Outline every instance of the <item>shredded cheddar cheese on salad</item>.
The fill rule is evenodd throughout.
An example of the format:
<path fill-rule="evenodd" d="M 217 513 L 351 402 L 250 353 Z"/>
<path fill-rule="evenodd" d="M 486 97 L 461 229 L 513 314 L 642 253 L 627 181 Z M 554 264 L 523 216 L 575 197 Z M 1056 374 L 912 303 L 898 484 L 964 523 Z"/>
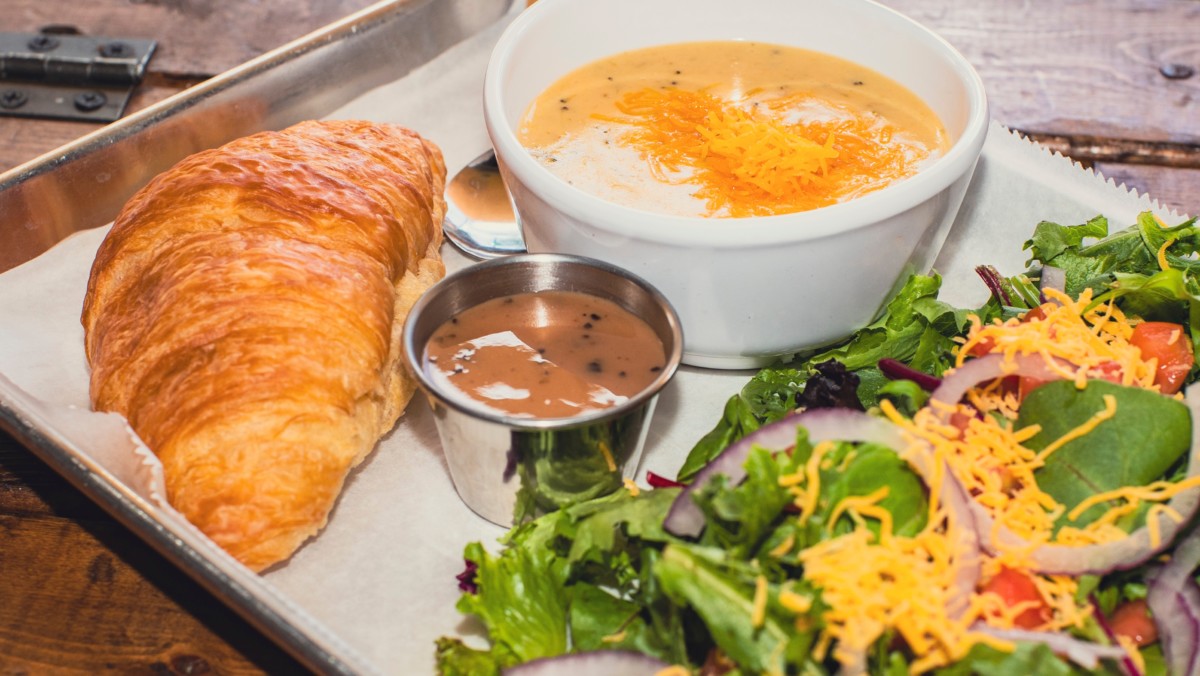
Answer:
<path fill-rule="evenodd" d="M 960 367 L 970 355 L 999 353 L 1011 358 L 1016 355 L 1040 355 L 1045 359 L 1047 366 L 1064 378 L 1075 380 L 1080 387 L 1088 377 L 1112 380 L 1122 385 L 1150 388 L 1154 382 L 1155 366 L 1143 359 L 1139 348 L 1129 342 L 1135 327 L 1111 301 L 1092 308 L 1092 291 L 1086 288 L 1076 300 L 1052 288 L 1044 291 L 1051 301 L 1038 307 L 1031 320 L 1012 319 L 983 326 L 976 319 L 956 358 Z"/>
<path fill-rule="evenodd" d="M 936 498 L 944 488 L 944 476 L 935 472 L 927 481 L 931 497 L 929 526 L 914 538 L 894 535 L 891 513 L 878 504 L 888 495 L 887 486 L 865 495 L 846 497 L 833 507 L 824 528 L 832 537 L 798 552 L 805 579 L 819 588 L 827 608 L 814 651 L 819 658 L 829 654 L 853 671 L 860 655 L 888 630 L 897 631 L 914 657 L 909 671 L 918 674 L 953 663 L 981 642 L 1005 651 L 1013 647 L 975 630 L 978 622 L 1002 629 L 1029 628 L 1051 632 L 1083 627 L 1094 612 L 1091 605 L 1078 597 L 1079 579 L 1066 575 L 1023 573 L 1034 593 L 1031 599 L 1010 603 L 985 587 L 971 596 L 965 614 L 951 618 L 947 595 L 955 586 L 955 534 Z M 1031 551 L 1044 543 L 1077 546 L 1116 541 L 1128 536 L 1117 522 L 1144 507 L 1150 517 L 1174 512 L 1163 502 L 1200 483 L 1200 477 L 1178 482 L 1163 481 L 1099 493 L 1068 510 L 1039 488 L 1035 474 L 1059 448 L 1091 434 L 1117 414 L 1118 402 L 1109 394 L 1091 416 L 1036 452 L 1025 444 L 1042 431 L 1036 424 L 1018 430 L 1014 425 L 1022 394 L 1006 388 L 1000 379 L 972 388 L 963 402 L 947 411 L 925 406 L 909 419 L 883 399 L 880 411 L 917 445 L 900 452 L 909 458 L 919 445 L 944 462 L 973 498 L 994 517 L 993 529 L 1006 528 L 1027 544 L 1002 546 L 982 563 L 984 581 L 998 577 L 1005 569 L 1028 570 Z M 1096 377 L 1153 390 L 1155 365 L 1129 342 L 1134 326 L 1112 303 L 1094 306 L 1088 291 L 1075 300 L 1050 290 L 1051 300 L 1026 318 L 986 325 L 975 322 L 963 343 L 957 363 L 962 366 L 970 355 L 999 354 L 1010 360 L 1019 355 L 1040 356 L 1053 372 L 1083 388 Z M 800 470 L 778 480 L 792 492 L 801 521 L 815 513 L 821 488 L 819 469 L 832 470 L 834 443 L 821 442 Z M 1065 513 L 1069 522 L 1099 504 L 1106 511 L 1084 527 L 1055 526 Z M 852 532 L 832 538 L 834 525 L 845 516 L 855 524 Z M 804 614 L 812 604 L 789 597 L 786 606 Z M 770 552 L 778 558 L 792 551 L 790 539 Z M 1157 518 L 1149 518 L 1151 541 L 1158 546 Z M 760 593 L 755 595 L 755 627 L 761 623 Z M 868 527 L 868 519 L 876 523 L 877 534 Z"/>
<path fill-rule="evenodd" d="M 969 627 L 974 618 L 970 615 L 958 620 L 950 618 L 947 611 L 949 590 L 954 587 L 953 547 L 947 546 L 951 539 L 946 533 L 932 528 L 915 537 L 875 537 L 866 528 L 859 528 L 851 533 L 822 542 L 801 552 L 800 559 L 805 567 L 805 577 L 821 589 L 822 600 L 830 607 L 822 616 L 825 627 L 818 640 L 816 651 L 820 655 L 836 642 L 833 655 L 844 663 L 849 662 L 851 653 L 865 651 L 888 629 L 897 629 L 918 659 L 911 666 L 912 673 L 918 674 L 950 663 L 964 656 L 983 637 L 970 633 Z"/>

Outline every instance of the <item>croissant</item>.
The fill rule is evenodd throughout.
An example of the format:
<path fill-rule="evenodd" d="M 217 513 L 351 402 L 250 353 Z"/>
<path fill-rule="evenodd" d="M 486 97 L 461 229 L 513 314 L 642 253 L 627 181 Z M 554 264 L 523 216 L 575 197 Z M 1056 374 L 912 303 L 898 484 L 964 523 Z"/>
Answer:
<path fill-rule="evenodd" d="M 91 368 L 90 395 L 95 410 L 120 412 L 163 464 L 168 502 L 211 539 L 254 571 L 284 560 L 323 527 L 349 472 L 395 423 L 416 388 L 401 359 L 401 329 L 407 313 L 420 294 L 445 274 L 440 255 L 445 169 L 439 148 L 401 126 L 357 121 L 305 122 L 279 132 L 259 133 L 192 156 L 155 178 L 125 205 L 99 249 L 91 271 L 82 314 L 86 354 Z"/>

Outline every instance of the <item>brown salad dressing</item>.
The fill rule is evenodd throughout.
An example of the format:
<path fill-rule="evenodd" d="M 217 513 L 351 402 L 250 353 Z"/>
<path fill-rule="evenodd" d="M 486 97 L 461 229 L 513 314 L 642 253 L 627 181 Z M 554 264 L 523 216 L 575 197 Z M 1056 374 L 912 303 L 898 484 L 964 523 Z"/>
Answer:
<path fill-rule="evenodd" d="M 614 406 L 639 393 L 655 380 L 665 364 L 665 350 L 655 331 L 644 321 L 609 300 L 577 292 L 545 291 L 500 297 L 468 309 L 437 328 L 426 345 L 423 363 L 432 377 L 450 389 L 487 408 L 520 417 L 559 418 Z"/>

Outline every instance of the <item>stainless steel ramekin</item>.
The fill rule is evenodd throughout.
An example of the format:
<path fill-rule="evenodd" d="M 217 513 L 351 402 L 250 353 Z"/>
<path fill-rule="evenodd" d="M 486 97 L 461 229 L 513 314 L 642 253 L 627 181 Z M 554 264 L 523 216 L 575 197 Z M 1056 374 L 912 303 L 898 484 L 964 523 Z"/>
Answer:
<path fill-rule="evenodd" d="M 403 342 L 407 364 L 429 400 L 455 488 L 467 506 L 488 521 L 510 527 L 537 515 L 615 491 L 636 473 L 658 394 L 674 376 L 682 355 L 683 340 L 678 316 L 662 294 L 639 277 L 610 264 L 579 256 L 552 254 L 526 254 L 485 261 L 450 275 L 428 291 L 413 308 L 405 324 Z M 425 343 L 439 326 L 464 310 L 496 297 L 549 290 L 572 291 L 608 299 L 646 321 L 663 342 L 666 359 L 664 368 L 646 389 L 617 406 L 564 418 L 522 418 L 474 407 L 443 391 L 423 367 Z"/>

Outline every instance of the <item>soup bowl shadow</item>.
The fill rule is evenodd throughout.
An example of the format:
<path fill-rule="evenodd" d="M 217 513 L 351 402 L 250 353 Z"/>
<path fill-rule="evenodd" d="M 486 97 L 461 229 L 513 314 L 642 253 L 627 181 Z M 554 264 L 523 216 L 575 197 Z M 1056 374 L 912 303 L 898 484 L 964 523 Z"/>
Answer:
<path fill-rule="evenodd" d="M 637 471 L 658 396 L 674 376 L 682 357 L 683 339 L 679 319 L 669 302 L 652 285 L 620 268 L 585 257 L 551 254 L 525 254 L 485 261 L 446 277 L 423 295 L 407 317 L 402 338 L 406 364 L 429 402 L 454 487 L 465 504 L 483 518 L 507 528 L 539 515 L 619 490 Z M 507 295 L 567 290 L 609 300 L 646 322 L 663 345 L 664 365 L 644 389 L 612 407 L 586 411 L 570 417 L 542 418 L 515 416 L 476 404 L 432 376 L 425 363 L 426 345 L 439 327 L 469 308 Z"/>
<path fill-rule="evenodd" d="M 489 61 L 484 87 L 484 120 L 517 212 L 528 251 L 586 255 L 628 269 L 662 291 L 677 311 L 688 339 L 682 362 L 701 367 L 749 369 L 835 342 L 874 320 L 910 274 L 928 272 L 947 237 L 967 190 L 987 134 L 988 106 L 982 81 L 967 60 L 943 39 L 912 20 L 869 0 L 750 0 L 734 5 L 725 0 L 542 0 L 518 16 L 501 37 Z M 712 218 L 666 215 L 623 206 L 578 189 L 543 166 L 521 145 L 518 126 L 532 101 L 559 78 L 598 59 L 639 48 L 682 42 L 752 40 L 823 52 L 868 67 L 908 88 L 940 118 L 951 142 L 946 152 L 909 178 L 846 202 L 799 213 L 743 218 Z"/>

